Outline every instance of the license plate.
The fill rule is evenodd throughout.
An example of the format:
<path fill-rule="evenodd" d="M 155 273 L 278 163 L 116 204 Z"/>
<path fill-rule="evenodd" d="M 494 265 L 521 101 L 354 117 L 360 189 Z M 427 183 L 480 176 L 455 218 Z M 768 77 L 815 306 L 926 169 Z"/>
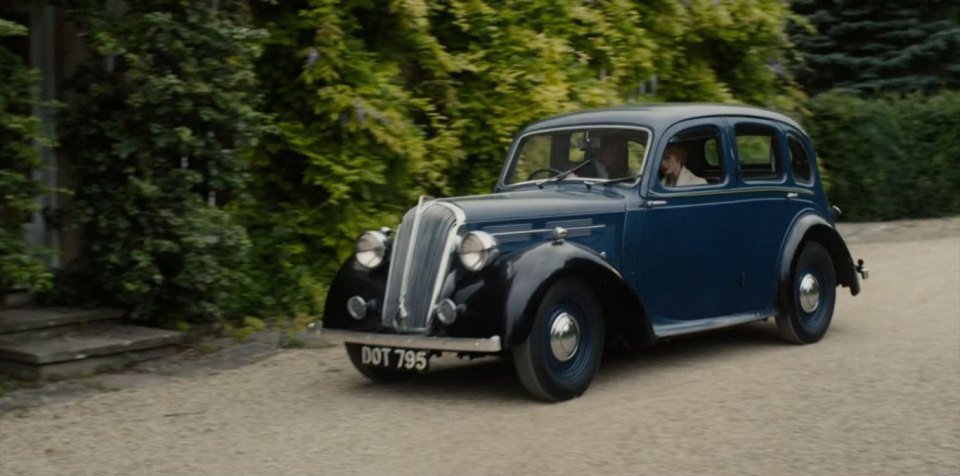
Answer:
<path fill-rule="evenodd" d="M 364 345 L 361 348 L 361 363 L 365 365 L 379 367 L 419 372 L 427 370 L 429 362 L 429 358 L 428 351 L 422 350 L 414 350 Z"/>

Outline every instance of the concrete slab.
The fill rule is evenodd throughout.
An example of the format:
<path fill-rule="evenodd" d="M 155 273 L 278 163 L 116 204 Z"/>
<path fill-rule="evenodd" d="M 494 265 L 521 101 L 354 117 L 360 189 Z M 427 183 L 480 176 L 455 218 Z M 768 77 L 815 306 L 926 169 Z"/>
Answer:
<path fill-rule="evenodd" d="M 67 378 L 84 376 L 124 368 L 136 362 L 175 355 L 179 349 L 174 345 L 166 346 L 102 356 L 95 356 L 73 361 L 61 362 L 42 365 L 35 365 L 6 360 L 0 360 L 0 372 L 22 380 L 57 380 Z"/>
<path fill-rule="evenodd" d="M 0 309 L 0 334 L 5 334 L 54 327 L 59 327 L 96 322 L 107 320 L 118 320 L 123 318 L 123 311 L 110 309 L 85 309 L 45 308 L 31 308 L 18 308 Z"/>
<path fill-rule="evenodd" d="M 94 356 L 100 356 L 134 351 L 163 346 L 179 344 L 180 340 L 180 332 L 129 325 L 112 325 L 110 326 L 95 326 L 79 329 L 71 329 L 55 335 L 26 335 L 16 334 L 0 335 L 0 359 L 34 365 L 78 360 Z"/>

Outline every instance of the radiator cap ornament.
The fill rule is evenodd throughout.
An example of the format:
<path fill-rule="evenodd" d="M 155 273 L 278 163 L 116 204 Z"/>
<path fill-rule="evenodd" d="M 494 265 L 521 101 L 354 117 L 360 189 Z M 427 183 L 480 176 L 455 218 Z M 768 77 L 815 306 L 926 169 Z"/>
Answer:
<path fill-rule="evenodd" d="M 556 243 L 557 244 L 561 244 L 565 240 L 568 235 L 568 229 L 558 226 L 552 230 L 552 236 Z"/>

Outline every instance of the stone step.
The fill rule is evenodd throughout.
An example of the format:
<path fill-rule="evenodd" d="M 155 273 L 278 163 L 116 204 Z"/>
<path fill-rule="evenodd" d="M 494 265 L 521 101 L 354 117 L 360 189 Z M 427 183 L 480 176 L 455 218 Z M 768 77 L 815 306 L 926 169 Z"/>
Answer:
<path fill-rule="evenodd" d="M 25 364 L 38 365 L 75 361 L 92 357 L 127 353 L 160 347 L 177 345 L 180 341 L 180 333 L 173 331 L 129 325 L 98 325 L 81 328 L 65 329 L 61 332 L 30 335 L 14 334 L 0 335 L 0 360 Z"/>
<path fill-rule="evenodd" d="M 41 365 L 30 364 L 0 359 L 0 372 L 22 380 L 57 380 L 70 377 L 79 377 L 112 370 L 119 370 L 139 361 L 175 355 L 178 351 L 178 347 L 174 345 L 157 347 L 115 354 L 89 357 L 79 360 L 59 362 Z"/>
<path fill-rule="evenodd" d="M 123 319 L 124 312 L 120 310 L 99 309 L 32 308 L 20 308 L 0 309 L 0 335 L 39 329 L 75 326 L 97 322 Z"/>

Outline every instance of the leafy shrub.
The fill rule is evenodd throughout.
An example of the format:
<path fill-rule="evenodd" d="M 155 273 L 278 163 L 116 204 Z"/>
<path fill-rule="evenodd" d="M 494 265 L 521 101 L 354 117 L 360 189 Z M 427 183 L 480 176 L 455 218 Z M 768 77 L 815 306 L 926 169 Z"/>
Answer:
<path fill-rule="evenodd" d="M 419 194 L 444 195 L 490 192 L 513 134 L 531 121 L 566 111 L 628 102 L 669 100 L 740 101 L 794 110 L 802 96 L 780 66 L 789 45 L 783 33 L 789 12 L 785 2 L 766 0 L 707 2 L 608 0 L 463 1 L 455 0 L 423 1 L 313 0 L 261 6 L 254 15 L 271 34 L 257 68 L 264 85 L 269 109 L 278 119 L 278 133 L 264 140 L 252 163 L 254 207 L 245 208 L 245 221 L 256 251 L 262 301 L 285 313 L 318 311 L 326 283 L 350 252 L 354 238 L 363 230 L 397 223 L 403 210 L 411 206 Z"/>
<path fill-rule="evenodd" d="M 854 221 L 882 220 L 941 216 L 960 213 L 960 92 L 945 92 L 934 96 L 913 95 L 904 97 L 892 96 L 870 99 L 838 93 L 820 95 L 809 103 L 811 115 L 806 122 L 816 147 L 831 201 L 844 211 L 842 218 Z"/>
<path fill-rule="evenodd" d="M 40 130 L 39 121 L 32 114 L 34 93 L 39 81 L 39 73 L 26 67 L 17 55 L 0 46 L 0 133 L 0 291 L 15 289 L 39 290 L 50 286 L 50 276 L 40 259 L 44 252 L 28 244 L 25 239 L 23 221 L 40 206 L 38 197 L 44 190 L 43 186 L 32 178 L 32 172 L 42 166 L 36 144 L 51 145 Z M 0 37 L 26 35 L 28 30 L 18 24 L 0 19 Z"/>
<path fill-rule="evenodd" d="M 100 1 L 71 2 L 73 14 L 96 53 L 74 78 L 77 100 L 65 122 L 64 151 L 71 156 L 76 180 L 75 200 L 86 246 L 77 270 L 81 295 L 128 308 L 134 317 L 201 321 L 239 315 L 240 297 L 250 286 L 246 273 L 250 243 L 243 227 L 221 205 L 242 196 L 247 179 L 245 151 L 254 146 L 265 129 L 265 116 L 258 111 L 257 79 L 252 68 L 264 33 L 250 27 L 246 2 L 234 0 L 192 2 L 180 0 L 146 0 L 127 3 L 124 13 L 111 16 Z"/>

